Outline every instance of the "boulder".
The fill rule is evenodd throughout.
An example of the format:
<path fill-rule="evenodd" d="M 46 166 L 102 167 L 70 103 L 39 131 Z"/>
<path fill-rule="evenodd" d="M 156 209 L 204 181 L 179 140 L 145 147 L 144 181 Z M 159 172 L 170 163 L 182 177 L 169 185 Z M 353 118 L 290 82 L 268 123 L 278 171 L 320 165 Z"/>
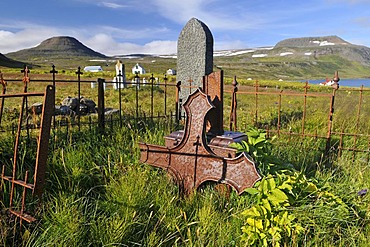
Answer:
<path fill-rule="evenodd" d="M 72 110 L 75 111 L 77 110 L 78 100 L 77 98 L 73 98 L 69 96 L 62 101 L 62 105 L 67 106 Z"/>

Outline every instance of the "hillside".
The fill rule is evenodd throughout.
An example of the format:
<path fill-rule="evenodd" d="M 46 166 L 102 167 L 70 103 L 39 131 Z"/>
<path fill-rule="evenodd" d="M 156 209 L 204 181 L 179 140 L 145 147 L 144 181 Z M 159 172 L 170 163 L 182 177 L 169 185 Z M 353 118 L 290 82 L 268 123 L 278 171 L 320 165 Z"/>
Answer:
<path fill-rule="evenodd" d="M 0 67 L 17 68 L 22 68 L 24 64 L 24 63 L 19 61 L 13 60 L 7 57 L 0 53 Z"/>
<path fill-rule="evenodd" d="M 61 36 L 59 37 L 53 37 L 43 41 L 38 46 L 28 49 L 24 49 L 19 51 L 6 54 L 9 57 L 13 59 L 25 61 L 29 63 L 44 64 L 48 64 L 52 63 L 56 65 L 65 63 L 69 63 L 74 60 L 80 60 L 99 59 L 103 59 L 108 58 L 103 54 L 99 53 L 89 48 L 80 42 L 76 39 L 72 37 Z"/>
<path fill-rule="evenodd" d="M 295 47 L 293 48 L 301 47 L 305 48 L 312 47 L 316 47 L 332 45 L 350 45 L 350 43 L 344 40 L 337 36 L 325 36 L 321 37 L 311 37 L 295 38 L 291 38 L 283 40 L 279 42 L 275 45 L 275 48 L 286 47 Z"/>
<path fill-rule="evenodd" d="M 273 47 L 269 47 L 234 51 L 232 52 L 226 51 L 223 56 L 220 51 L 215 58 L 215 64 L 224 70 L 226 75 L 231 76 L 234 74 L 239 76 L 255 78 L 290 79 L 324 78 L 333 74 L 335 70 L 340 71 L 342 75 L 348 78 L 353 78 L 370 77 L 370 48 L 364 46 L 354 45 L 336 36 L 326 36 L 324 37 L 315 37 L 293 38 L 280 41 Z"/>
<path fill-rule="evenodd" d="M 234 50 L 214 51 L 214 70 L 223 69 L 226 77 L 231 78 L 235 75 L 242 78 L 275 79 L 291 80 L 300 79 L 321 79 L 332 75 L 336 70 L 340 71 L 340 75 L 347 78 L 361 78 L 370 76 L 370 48 L 352 44 L 336 36 L 325 36 L 321 37 L 314 37 L 292 38 L 279 41 L 276 46 Z M 115 59 L 120 59 L 126 64 L 126 73 L 135 63 L 143 64 L 147 71 L 155 73 L 164 73 L 169 68 L 176 68 L 176 55 L 158 56 L 139 54 L 129 56 L 123 55 L 112 57 L 108 57 L 87 47 L 73 37 L 55 37 L 46 40 L 36 47 L 6 54 L 9 58 L 43 66 L 50 67 L 51 62 L 59 69 L 75 69 L 79 66 L 83 67 L 89 65 L 102 65 L 105 71 L 114 71 Z"/>

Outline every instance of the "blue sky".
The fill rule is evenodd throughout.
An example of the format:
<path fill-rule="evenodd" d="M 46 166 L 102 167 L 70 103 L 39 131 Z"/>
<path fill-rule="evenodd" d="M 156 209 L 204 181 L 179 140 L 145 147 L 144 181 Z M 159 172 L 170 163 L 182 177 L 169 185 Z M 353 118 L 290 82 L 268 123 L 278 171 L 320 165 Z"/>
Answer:
<path fill-rule="evenodd" d="M 183 27 L 190 18 L 195 17 L 204 22 L 210 29 L 214 36 L 215 50 L 251 48 L 265 46 L 274 46 L 278 41 L 288 38 L 331 35 L 337 35 L 345 40 L 355 44 L 370 46 L 370 0 L 273 0 L 267 1 L 257 0 L 123 0 L 7 0 L 2 0 L 0 16 L 0 53 L 6 53 L 36 46 L 45 39 L 56 36 L 72 36 L 94 50 L 107 55 L 119 55 L 137 53 L 162 54 L 171 54 L 176 53 L 177 39 Z"/>

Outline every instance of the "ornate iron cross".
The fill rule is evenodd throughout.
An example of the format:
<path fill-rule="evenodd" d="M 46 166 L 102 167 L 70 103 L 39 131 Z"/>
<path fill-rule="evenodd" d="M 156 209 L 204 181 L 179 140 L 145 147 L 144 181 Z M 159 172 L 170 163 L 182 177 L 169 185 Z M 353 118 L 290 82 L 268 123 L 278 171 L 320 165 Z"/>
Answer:
<path fill-rule="evenodd" d="M 244 153 L 235 158 L 227 158 L 216 155 L 212 151 L 207 145 L 205 134 L 205 119 L 208 112 L 214 107 L 209 96 L 205 94 L 199 88 L 190 95 L 184 105 L 184 108 L 187 116 L 183 139 L 175 147 L 166 147 L 143 143 L 139 143 L 141 153 L 140 162 L 165 169 L 169 172 L 185 194 L 189 194 L 203 183 L 207 181 L 213 181 L 230 185 L 240 194 L 247 188 L 252 186 L 261 178 L 257 171 L 253 160 Z"/>

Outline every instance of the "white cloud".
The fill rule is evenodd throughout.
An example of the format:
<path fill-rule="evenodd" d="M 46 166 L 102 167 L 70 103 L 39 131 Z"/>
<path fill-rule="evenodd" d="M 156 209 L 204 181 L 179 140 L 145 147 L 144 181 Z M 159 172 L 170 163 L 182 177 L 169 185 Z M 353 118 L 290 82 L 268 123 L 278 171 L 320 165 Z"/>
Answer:
<path fill-rule="evenodd" d="M 4 31 L 0 25 L 0 53 L 4 54 L 25 49 L 31 48 L 36 46 L 46 39 L 56 36 L 71 36 L 77 38 L 81 43 L 96 51 L 108 55 L 117 55 L 137 53 L 154 54 L 171 54 L 176 53 L 177 46 L 175 41 L 151 40 L 142 44 L 129 43 L 121 38 L 126 36 L 124 34 L 134 33 L 140 38 L 146 37 L 147 30 L 143 30 L 143 32 L 135 32 L 127 30 L 116 30 L 113 28 L 106 27 L 98 30 L 107 32 L 98 32 L 92 36 L 93 32 L 88 29 L 83 30 L 71 28 L 66 28 L 56 29 L 45 26 L 29 25 L 25 29 L 13 32 L 5 30 Z M 159 30 L 156 32 L 160 33 L 164 30 Z M 110 32 L 106 30 L 111 30 Z"/>
<path fill-rule="evenodd" d="M 109 26 L 98 26 L 96 27 L 90 27 L 88 31 L 94 32 L 95 30 L 99 30 L 99 32 L 107 34 L 118 39 L 132 40 L 147 39 L 153 37 L 159 36 L 167 33 L 171 31 L 170 30 L 164 27 L 156 28 L 148 28 L 132 29 L 128 29 L 120 28 Z"/>
<path fill-rule="evenodd" d="M 161 41 L 157 40 L 141 45 L 136 44 L 127 42 L 120 43 L 115 41 L 111 36 L 104 34 L 98 34 L 90 39 L 85 40 L 85 44 L 89 47 L 106 55 L 112 56 L 115 55 L 122 55 L 138 53 L 145 54 L 172 54 L 176 53 L 177 45 L 176 41 Z"/>
<path fill-rule="evenodd" d="M 63 34 L 59 32 L 56 29 L 48 27 L 42 26 L 30 26 L 26 28 L 16 32 L 7 31 L 0 28 L 0 53 L 4 53 L 3 54 L 20 50 L 21 49 L 29 48 L 33 47 L 37 45 L 44 40 L 53 36 L 58 36 Z"/>
<path fill-rule="evenodd" d="M 230 2 L 226 5 L 223 1 L 215 0 L 195 0 L 179 1 L 174 4 L 172 0 L 151 0 L 160 15 L 176 23 L 183 24 L 194 17 L 202 21 L 213 30 L 229 30 L 252 29 L 259 28 L 264 21 L 252 12 L 244 12 L 243 8 L 240 4 Z"/>
<path fill-rule="evenodd" d="M 127 7 L 126 5 L 123 5 L 112 2 L 102 2 L 97 5 L 99 6 L 103 6 L 108 8 L 117 9 Z"/>
<path fill-rule="evenodd" d="M 239 40 L 233 40 L 221 41 L 215 40 L 214 43 L 214 50 L 223 50 L 236 49 L 240 49 L 245 48 L 245 43 Z"/>

